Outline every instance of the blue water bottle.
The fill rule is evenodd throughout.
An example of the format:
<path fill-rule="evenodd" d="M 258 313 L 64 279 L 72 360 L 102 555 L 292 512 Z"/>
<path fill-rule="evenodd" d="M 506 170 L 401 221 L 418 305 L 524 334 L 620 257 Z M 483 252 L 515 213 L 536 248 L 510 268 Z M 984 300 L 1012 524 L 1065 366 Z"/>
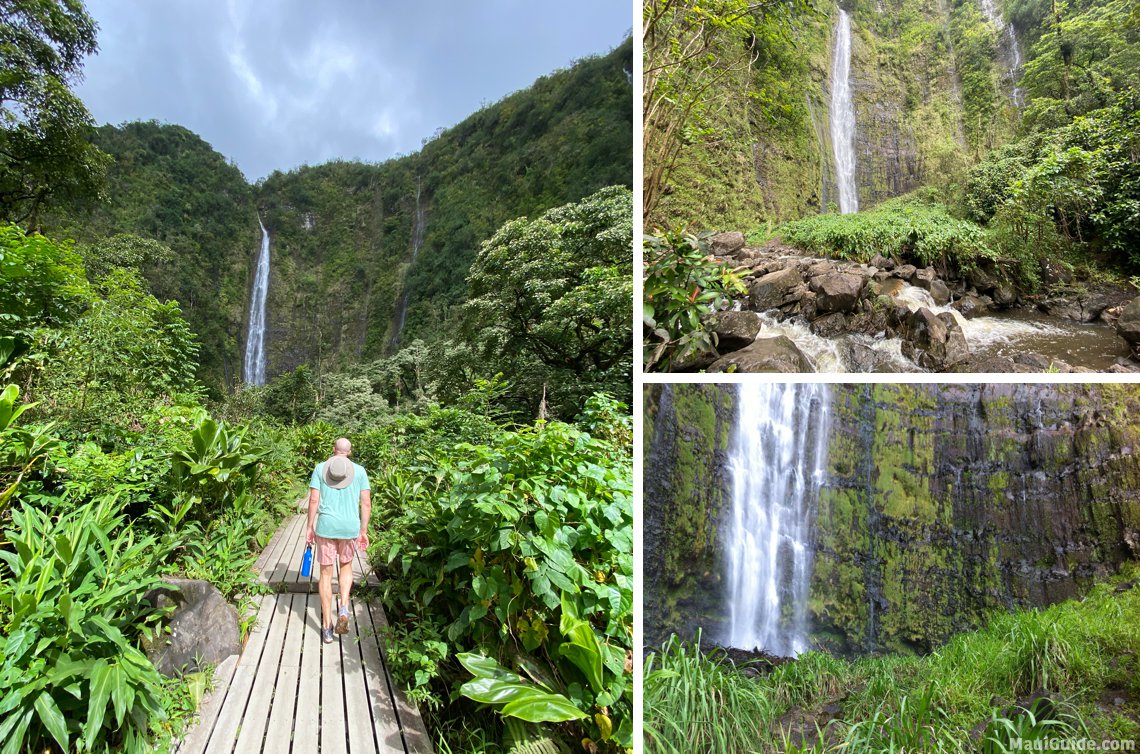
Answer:
<path fill-rule="evenodd" d="M 305 577 L 309 577 L 311 573 L 312 559 L 312 546 L 308 545 L 303 556 L 303 559 L 301 567 L 301 576 Z"/>

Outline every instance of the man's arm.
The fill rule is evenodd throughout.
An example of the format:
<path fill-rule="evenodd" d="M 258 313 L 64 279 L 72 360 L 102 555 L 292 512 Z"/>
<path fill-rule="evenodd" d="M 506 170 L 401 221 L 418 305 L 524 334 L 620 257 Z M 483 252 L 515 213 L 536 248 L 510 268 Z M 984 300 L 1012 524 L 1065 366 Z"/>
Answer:
<path fill-rule="evenodd" d="M 369 489 L 365 489 L 360 491 L 361 525 L 361 530 L 359 540 L 359 544 L 365 550 L 369 545 L 368 528 L 371 511 L 371 498 Z"/>
<path fill-rule="evenodd" d="M 311 487 L 309 497 L 306 536 L 306 544 L 312 544 L 315 540 L 315 526 L 319 505 L 320 494 L 318 489 Z"/>

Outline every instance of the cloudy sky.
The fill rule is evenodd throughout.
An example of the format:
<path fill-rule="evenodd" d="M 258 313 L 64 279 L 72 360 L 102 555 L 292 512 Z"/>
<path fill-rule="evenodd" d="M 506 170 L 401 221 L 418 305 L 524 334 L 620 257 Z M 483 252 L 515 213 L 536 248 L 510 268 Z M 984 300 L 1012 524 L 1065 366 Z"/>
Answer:
<path fill-rule="evenodd" d="M 89 12 L 99 24 L 99 54 L 87 59 L 78 92 L 99 124 L 151 119 L 183 125 L 200 135 L 255 182 L 273 171 L 340 158 L 377 161 L 416 150 L 436 128 L 452 126 L 474 111 L 585 55 L 603 53 L 619 44 L 632 27 L 632 5 L 622 0 L 215 0 L 85 0 Z"/>

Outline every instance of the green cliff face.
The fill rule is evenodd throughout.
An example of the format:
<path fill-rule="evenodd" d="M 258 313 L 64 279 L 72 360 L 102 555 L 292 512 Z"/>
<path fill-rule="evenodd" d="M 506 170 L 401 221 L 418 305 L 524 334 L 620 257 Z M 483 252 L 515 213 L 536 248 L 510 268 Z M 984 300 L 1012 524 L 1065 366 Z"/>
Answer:
<path fill-rule="evenodd" d="M 1048 604 L 1079 596 L 1126 560 L 1140 558 L 1140 426 L 1129 420 L 1140 407 L 1140 387 L 1107 385 L 835 385 L 832 390 L 832 434 L 828 455 L 829 475 L 818 504 L 810 611 L 816 640 L 838 651 L 925 651 L 954 633 L 979 626 L 992 609 Z M 731 399 L 714 400 L 732 387 L 672 386 L 673 393 L 701 406 L 666 412 L 661 386 L 646 397 L 646 625 L 661 635 L 673 630 L 689 634 L 694 624 L 716 627 L 723 605 L 713 601 L 721 559 L 716 536 L 689 523 L 718 521 L 729 500 L 723 463 L 731 429 L 720 446 L 683 419 L 728 411 L 731 425 Z M 687 478 L 708 494 L 670 495 Z M 687 504 L 683 518 L 672 509 L 682 500 Z"/>
<path fill-rule="evenodd" d="M 689 638 L 698 625 L 713 630 L 718 621 L 721 607 L 720 521 L 731 500 L 725 462 L 735 415 L 735 388 L 730 385 L 654 385 L 645 386 L 643 438 L 644 468 L 643 541 L 646 614 L 645 629 L 648 644 L 664 639 L 671 630 Z"/>
<path fill-rule="evenodd" d="M 1010 98 L 1011 83 L 1004 79 L 998 30 L 982 16 L 977 0 L 856 0 L 842 3 L 852 17 L 852 77 L 856 116 L 857 181 L 861 209 L 929 184 L 945 190 L 962 181 L 969 165 L 1012 136 L 1019 115 Z M 837 201 L 829 116 L 833 37 L 837 6 L 826 5 L 819 16 L 797 19 L 789 39 L 762 51 L 752 67 L 741 65 L 747 51 L 731 40 L 719 51 L 730 74 L 718 80 L 708 98 L 712 133 L 691 138 L 682 150 L 662 201 L 650 224 L 678 221 L 706 229 L 755 229 L 827 210 Z"/>

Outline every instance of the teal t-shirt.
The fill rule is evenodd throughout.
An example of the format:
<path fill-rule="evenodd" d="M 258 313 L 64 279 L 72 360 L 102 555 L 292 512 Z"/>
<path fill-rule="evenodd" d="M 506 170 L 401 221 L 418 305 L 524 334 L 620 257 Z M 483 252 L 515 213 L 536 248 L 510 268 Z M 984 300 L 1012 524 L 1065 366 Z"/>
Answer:
<path fill-rule="evenodd" d="M 325 462 L 321 462 L 315 467 L 310 480 L 310 488 L 319 490 L 319 501 L 318 514 L 315 530 L 317 535 L 330 539 L 356 539 L 360 534 L 361 525 L 360 514 L 360 493 L 364 490 L 370 490 L 370 483 L 365 468 L 353 462 L 354 474 L 352 482 L 343 489 L 332 488 L 324 482 L 324 472 Z"/>

